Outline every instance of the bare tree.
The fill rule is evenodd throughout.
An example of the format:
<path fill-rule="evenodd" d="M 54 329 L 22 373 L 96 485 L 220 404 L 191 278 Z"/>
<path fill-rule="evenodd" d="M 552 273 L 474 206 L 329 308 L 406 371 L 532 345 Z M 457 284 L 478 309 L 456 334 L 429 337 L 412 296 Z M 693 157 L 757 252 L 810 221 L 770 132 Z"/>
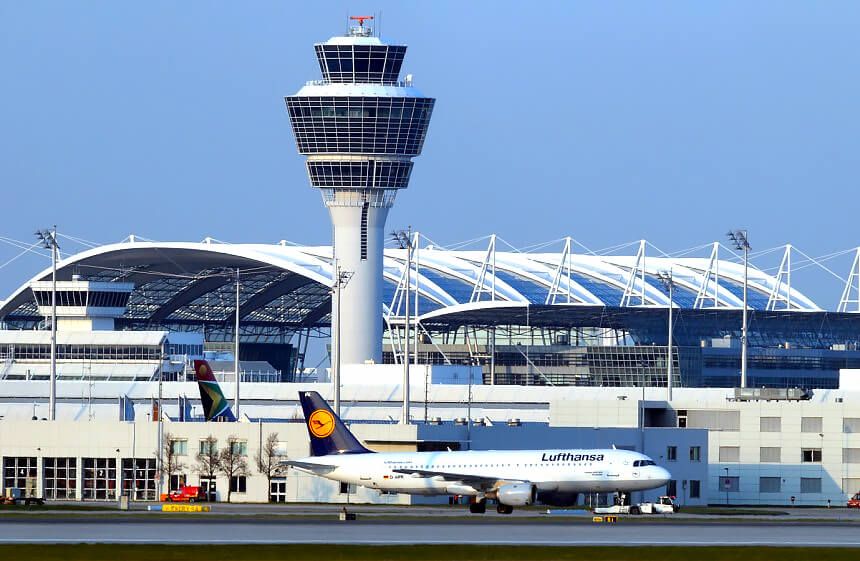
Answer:
<path fill-rule="evenodd" d="M 205 440 L 201 441 L 199 450 L 196 456 L 196 464 L 193 469 L 199 474 L 201 479 L 207 479 L 211 483 L 215 478 L 220 468 L 220 455 L 217 446 L 217 440 L 211 433 Z M 211 496 L 211 486 L 207 491 L 207 501 Z"/>
<path fill-rule="evenodd" d="M 276 476 L 282 473 L 283 469 L 280 463 L 286 456 L 279 446 L 279 436 L 277 432 L 268 434 L 265 442 L 259 451 L 255 459 L 256 467 L 258 472 L 266 477 L 269 490 L 271 488 L 271 480 Z M 271 501 L 271 493 L 268 493 L 269 501 Z"/>
<path fill-rule="evenodd" d="M 237 490 L 238 488 L 238 477 L 247 477 L 248 473 L 248 466 L 246 458 L 241 445 L 243 443 L 234 436 L 229 437 L 227 445 L 221 451 L 219 457 L 218 468 L 221 473 L 226 476 L 229 482 L 227 499 L 230 503 L 233 487 L 232 482 L 237 480 Z"/>
<path fill-rule="evenodd" d="M 178 442 L 171 433 L 165 433 L 163 441 L 161 455 L 162 459 L 161 470 L 158 476 L 163 482 L 166 477 L 168 490 L 170 492 L 170 477 L 174 474 L 183 470 L 186 466 L 181 462 L 181 458 L 177 452 L 175 442 Z"/>

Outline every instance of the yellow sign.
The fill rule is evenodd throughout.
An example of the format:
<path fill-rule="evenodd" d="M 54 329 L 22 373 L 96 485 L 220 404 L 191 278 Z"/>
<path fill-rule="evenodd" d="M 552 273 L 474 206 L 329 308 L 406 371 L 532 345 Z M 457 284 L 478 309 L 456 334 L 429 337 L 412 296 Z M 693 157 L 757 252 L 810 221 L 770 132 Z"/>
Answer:
<path fill-rule="evenodd" d="M 332 413 L 324 409 L 316 409 L 308 418 L 308 426 L 312 435 L 318 438 L 325 438 L 329 436 L 333 433 L 335 426 L 335 421 Z"/>
<path fill-rule="evenodd" d="M 161 510 L 164 512 L 208 512 L 212 509 L 210 506 L 206 505 L 178 504 L 163 504 Z"/>

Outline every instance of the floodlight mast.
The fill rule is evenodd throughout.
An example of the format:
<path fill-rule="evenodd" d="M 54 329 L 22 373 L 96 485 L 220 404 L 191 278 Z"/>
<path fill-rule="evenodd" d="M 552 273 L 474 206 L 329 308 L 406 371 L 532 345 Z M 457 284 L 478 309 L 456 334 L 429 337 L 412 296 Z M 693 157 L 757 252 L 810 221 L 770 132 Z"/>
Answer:
<path fill-rule="evenodd" d="M 400 248 L 406 250 L 405 286 L 404 291 L 404 321 L 405 333 L 403 349 L 403 364 L 404 368 L 402 385 L 403 389 L 403 399 L 400 424 L 409 424 L 410 416 L 410 385 L 409 374 L 410 360 L 409 356 L 410 334 L 410 298 L 413 243 L 411 226 L 406 230 L 400 230 L 392 233 L 393 239 L 398 243 Z M 416 295 L 416 309 L 417 307 L 417 293 Z"/>
<path fill-rule="evenodd" d="M 742 327 L 741 342 L 741 367 L 740 388 L 747 388 L 747 370 L 748 348 L 748 321 L 747 317 L 748 313 L 747 307 L 748 295 L 748 272 L 749 252 L 751 248 L 748 239 L 748 232 L 745 228 L 740 230 L 733 230 L 728 232 L 728 238 L 733 242 L 735 249 L 743 250 L 744 269 L 743 292 Z"/>
<path fill-rule="evenodd" d="M 57 266 L 59 247 L 57 241 L 57 230 L 55 224 L 52 229 L 39 230 L 35 234 L 40 240 L 42 247 L 51 250 L 52 264 L 51 316 L 50 372 L 49 391 L 49 420 L 53 421 L 56 420 L 56 396 L 57 364 L 56 358 L 57 354 L 57 316 L 56 311 L 57 289 L 56 285 L 57 279 Z"/>
<path fill-rule="evenodd" d="M 658 278 L 667 289 L 669 298 L 668 315 L 668 333 L 667 356 L 667 401 L 672 401 L 673 397 L 673 297 L 674 283 L 672 269 L 667 272 L 663 271 L 658 273 Z"/>

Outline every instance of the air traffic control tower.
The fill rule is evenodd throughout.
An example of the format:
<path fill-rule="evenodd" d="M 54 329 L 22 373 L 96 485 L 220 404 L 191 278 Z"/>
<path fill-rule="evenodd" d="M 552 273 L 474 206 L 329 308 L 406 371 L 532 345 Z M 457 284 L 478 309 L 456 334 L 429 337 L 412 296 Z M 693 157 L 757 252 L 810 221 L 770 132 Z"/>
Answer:
<path fill-rule="evenodd" d="M 334 306 L 333 314 L 340 314 L 340 363 L 351 364 L 382 361 L 382 328 L 379 304 L 382 300 L 384 229 L 388 211 L 392 207 L 398 190 L 408 187 L 414 157 L 421 153 L 435 100 L 424 96 L 413 87 L 411 76 L 399 77 L 407 46 L 384 44 L 373 32 L 366 16 L 349 18 L 356 24 L 350 28 L 348 35 L 335 37 L 314 46 L 323 79 L 309 82 L 295 95 L 285 98 L 299 153 L 307 156 L 307 169 L 311 185 L 320 190 L 331 215 L 335 263 L 348 281 L 342 285 L 340 311 Z"/>

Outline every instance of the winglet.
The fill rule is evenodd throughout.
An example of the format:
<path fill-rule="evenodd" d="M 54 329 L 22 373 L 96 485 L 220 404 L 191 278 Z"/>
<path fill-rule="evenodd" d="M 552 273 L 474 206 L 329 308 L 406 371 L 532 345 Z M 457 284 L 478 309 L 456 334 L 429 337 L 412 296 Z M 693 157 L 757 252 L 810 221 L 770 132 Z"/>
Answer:
<path fill-rule="evenodd" d="M 194 360 L 194 366 L 202 402 L 205 414 L 206 421 L 216 420 L 234 422 L 237 420 L 214 375 L 211 368 L 206 360 Z"/>
<path fill-rule="evenodd" d="M 324 456 L 338 454 L 347 454 L 370 453 L 346 427 L 341 420 L 331 409 L 326 401 L 316 391 L 301 391 L 299 395 L 311 443 L 312 456 Z"/>

